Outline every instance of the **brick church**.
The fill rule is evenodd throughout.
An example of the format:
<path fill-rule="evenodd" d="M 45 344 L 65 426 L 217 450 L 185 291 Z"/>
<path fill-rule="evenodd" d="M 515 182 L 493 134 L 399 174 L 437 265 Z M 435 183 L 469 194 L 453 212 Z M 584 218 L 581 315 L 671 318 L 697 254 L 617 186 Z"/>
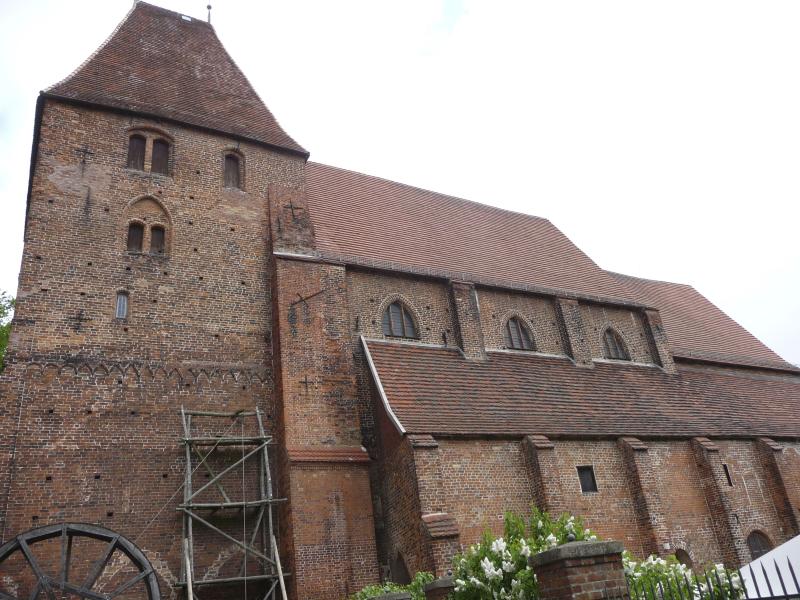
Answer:
<path fill-rule="evenodd" d="M 286 133 L 229 56 L 208 23 L 138 1 L 107 40 L 67 78 L 42 92 L 36 106 L 22 265 L 12 337 L 0 386 L 0 599 L 64 590 L 80 597 L 239 597 L 342 598 L 381 578 L 402 581 L 422 569 L 445 575 L 453 554 L 489 529 L 500 532 L 504 510 L 526 513 L 531 505 L 578 514 L 602 537 L 621 541 L 635 555 L 676 553 L 684 563 L 740 565 L 800 532 L 800 370 L 779 357 L 691 287 L 605 272 L 548 221 L 310 161 L 308 152 Z"/>

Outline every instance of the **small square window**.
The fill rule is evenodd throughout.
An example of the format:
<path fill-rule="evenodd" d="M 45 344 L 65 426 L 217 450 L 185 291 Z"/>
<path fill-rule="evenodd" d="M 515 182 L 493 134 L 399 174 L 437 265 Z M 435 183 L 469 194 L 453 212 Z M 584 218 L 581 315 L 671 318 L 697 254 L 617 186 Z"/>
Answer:
<path fill-rule="evenodd" d="M 578 475 L 582 492 L 587 493 L 598 492 L 598 489 L 593 468 L 593 466 L 577 466 Z"/>

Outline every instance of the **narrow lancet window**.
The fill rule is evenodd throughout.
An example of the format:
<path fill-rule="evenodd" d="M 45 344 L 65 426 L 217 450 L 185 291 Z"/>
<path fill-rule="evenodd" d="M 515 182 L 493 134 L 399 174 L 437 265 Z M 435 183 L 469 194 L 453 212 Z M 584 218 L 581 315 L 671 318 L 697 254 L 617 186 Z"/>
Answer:
<path fill-rule="evenodd" d="M 151 233 L 150 250 L 151 254 L 157 254 L 159 255 L 164 254 L 165 246 L 165 229 L 160 226 L 153 226 L 151 229 Z"/>
<path fill-rule="evenodd" d="M 160 139 L 158 139 L 153 142 L 151 165 L 151 172 L 168 175 L 169 167 L 169 152 L 170 148 L 169 143 Z"/>
<path fill-rule="evenodd" d="M 127 161 L 127 167 L 131 169 L 144 170 L 144 162 L 146 141 L 144 137 L 140 135 L 132 135 L 129 139 L 129 143 Z"/>
<path fill-rule="evenodd" d="M 127 319 L 128 315 L 128 294 L 125 292 L 118 292 L 116 296 L 115 317 L 118 319 Z"/>
<path fill-rule="evenodd" d="M 131 223 L 128 228 L 127 247 L 128 252 L 141 252 L 143 247 L 144 227 L 141 223 Z"/>
<path fill-rule="evenodd" d="M 629 361 L 631 360 L 630 355 L 621 337 L 617 332 L 610 328 L 605 331 L 603 338 L 604 350 L 604 358 L 611 359 Z"/>
<path fill-rule="evenodd" d="M 224 187 L 240 189 L 240 162 L 237 156 L 230 154 L 225 155 L 224 168 Z"/>

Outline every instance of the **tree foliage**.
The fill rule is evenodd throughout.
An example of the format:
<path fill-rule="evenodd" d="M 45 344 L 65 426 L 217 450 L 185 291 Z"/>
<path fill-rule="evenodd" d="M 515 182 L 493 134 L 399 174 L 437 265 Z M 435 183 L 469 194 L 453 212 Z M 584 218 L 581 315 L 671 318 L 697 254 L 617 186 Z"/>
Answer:
<path fill-rule="evenodd" d="M 4 366 L 4 358 L 10 334 L 15 299 L 5 292 L 0 291 L 0 371 L 2 371 Z"/>

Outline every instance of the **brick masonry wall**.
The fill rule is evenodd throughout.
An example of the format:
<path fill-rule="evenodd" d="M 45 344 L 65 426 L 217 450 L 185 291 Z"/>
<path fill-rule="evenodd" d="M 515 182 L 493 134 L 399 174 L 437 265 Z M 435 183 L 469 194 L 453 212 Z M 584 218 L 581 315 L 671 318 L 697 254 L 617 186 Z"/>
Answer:
<path fill-rule="evenodd" d="M 399 299 L 405 303 L 413 312 L 418 330 L 420 342 L 439 345 L 443 345 L 446 336 L 449 345 L 456 345 L 454 321 L 447 285 L 442 281 L 420 279 L 347 269 L 347 300 L 353 332 L 369 338 L 384 339 L 382 328 L 382 316 L 387 306 L 392 302 Z"/>
<path fill-rule="evenodd" d="M 459 525 L 461 543 L 467 545 L 476 542 L 487 528 L 498 535 L 502 531 L 504 511 L 510 510 L 526 514 L 533 498 L 532 486 L 525 473 L 524 457 L 518 441 L 475 441 L 439 439 L 441 459 L 442 482 L 445 498 L 445 510 L 454 516 Z"/>
<path fill-rule="evenodd" d="M 652 344 L 645 324 L 642 315 L 630 310 L 601 305 L 581 303 L 580 307 L 584 325 L 586 339 L 590 347 L 593 358 L 604 358 L 602 335 L 608 326 L 614 327 L 623 338 L 633 361 L 641 363 L 654 363 Z"/>
<path fill-rule="evenodd" d="M 662 505 L 669 510 L 664 510 L 664 519 L 667 536 L 665 541 L 670 544 L 670 552 L 680 549 L 685 550 L 696 564 L 704 564 L 719 559 L 721 553 L 712 522 L 714 517 L 709 510 L 693 455 L 687 441 L 653 441 L 647 443 L 653 471 L 657 474 Z M 665 552 L 662 546 L 659 551 Z"/>
<path fill-rule="evenodd" d="M 537 351 L 562 355 L 567 354 L 564 346 L 563 335 L 552 299 L 539 296 L 481 288 L 478 292 L 482 322 L 483 334 L 487 349 L 506 349 L 505 332 L 505 325 L 508 319 L 513 316 L 521 317 L 529 327 L 534 338 Z"/>

